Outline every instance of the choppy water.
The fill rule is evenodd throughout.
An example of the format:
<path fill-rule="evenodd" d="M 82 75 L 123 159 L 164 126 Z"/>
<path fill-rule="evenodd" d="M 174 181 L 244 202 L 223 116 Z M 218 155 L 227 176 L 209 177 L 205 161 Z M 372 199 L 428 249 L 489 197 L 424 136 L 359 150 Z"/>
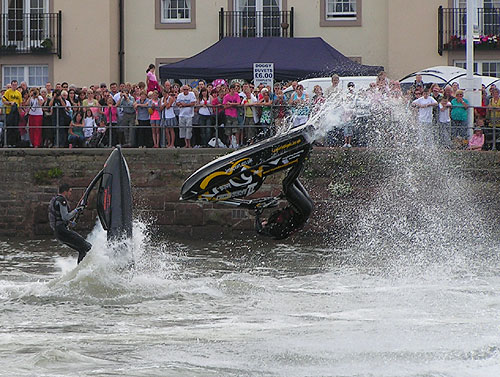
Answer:
<path fill-rule="evenodd" d="M 398 269 L 399 259 L 391 256 L 366 265 L 350 258 L 357 250 L 338 250 L 294 243 L 275 244 L 253 239 L 242 242 L 223 241 L 205 244 L 159 243 L 151 245 L 137 235 L 135 241 L 137 263 L 132 271 L 118 272 L 105 248 L 95 246 L 82 264 L 76 267 L 75 255 L 52 240 L 10 241 L 0 243 L 1 267 L 0 302 L 0 375 L 11 376 L 271 376 L 498 376 L 500 372 L 500 339 L 499 335 L 500 301 L 500 271 L 495 248 L 478 254 L 477 258 L 466 257 L 411 267 L 406 260 Z M 88 238 L 97 246 L 105 237 L 103 230 L 97 228 Z M 135 234 L 141 234 L 142 228 L 136 225 Z"/>

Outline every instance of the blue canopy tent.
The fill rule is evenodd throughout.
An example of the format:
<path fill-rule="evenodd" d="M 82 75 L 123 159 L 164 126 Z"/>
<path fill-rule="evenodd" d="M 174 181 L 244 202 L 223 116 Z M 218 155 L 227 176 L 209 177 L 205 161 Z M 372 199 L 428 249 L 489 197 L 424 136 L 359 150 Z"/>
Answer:
<path fill-rule="evenodd" d="M 341 76 L 366 76 L 375 75 L 384 69 L 380 66 L 370 66 L 359 64 L 344 56 L 321 38 L 285 38 L 275 37 L 253 38 L 244 38 L 226 37 L 194 56 L 175 63 L 161 66 L 159 70 L 161 80 L 172 79 L 199 78 L 210 80 L 221 78 L 236 78 L 248 80 L 253 79 L 253 63 L 274 63 L 275 79 L 280 81 L 329 76 L 335 73 Z"/>

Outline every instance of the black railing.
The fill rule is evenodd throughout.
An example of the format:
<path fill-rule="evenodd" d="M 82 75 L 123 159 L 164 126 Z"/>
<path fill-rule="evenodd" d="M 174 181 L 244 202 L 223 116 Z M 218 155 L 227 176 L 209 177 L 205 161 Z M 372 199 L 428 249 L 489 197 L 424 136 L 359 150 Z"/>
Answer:
<path fill-rule="evenodd" d="M 225 11 L 221 8 L 219 14 L 219 39 L 226 37 L 287 37 L 294 38 L 294 9 L 293 7 L 288 11 L 274 11 L 270 10 L 258 11 Z"/>
<path fill-rule="evenodd" d="M 465 48 L 466 40 L 466 8 L 448 8 L 438 7 L 438 52 L 441 56 L 444 50 L 455 50 Z M 476 49 L 500 49 L 500 8 L 476 8 L 479 39 L 475 41 L 474 45 Z"/>
<path fill-rule="evenodd" d="M 60 10 L 58 13 L 38 13 L 14 14 L 0 14 L 0 55 L 19 54 L 56 54 L 61 58 L 62 42 L 62 14 Z"/>

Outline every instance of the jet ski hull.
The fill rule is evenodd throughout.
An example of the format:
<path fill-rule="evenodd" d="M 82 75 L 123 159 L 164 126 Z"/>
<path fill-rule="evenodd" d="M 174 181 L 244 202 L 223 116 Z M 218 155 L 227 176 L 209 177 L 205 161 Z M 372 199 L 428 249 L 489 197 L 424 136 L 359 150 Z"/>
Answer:
<path fill-rule="evenodd" d="M 129 170 L 120 148 L 118 146 L 110 155 L 105 164 L 102 173 L 102 178 L 99 186 L 97 198 L 97 205 L 98 215 L 103 227 L 107 232 L 107 236 L 108 240 L 114 240 L 132 237 L 132 195 Z"/>
<path fill-rule="evenodd" d="M 256 192 L 260 187 L 267 176 L 293 167 L 302 163 L 308 156 L 312 147 L 311 126 L 305 125 L 292 130 L 286 134 L 273 137 L 226 155 L 204 166 L 191 175 L 184 183 L 181 190 L 181 200 L 194 200 L 214 202 L 246 197 Z"/>

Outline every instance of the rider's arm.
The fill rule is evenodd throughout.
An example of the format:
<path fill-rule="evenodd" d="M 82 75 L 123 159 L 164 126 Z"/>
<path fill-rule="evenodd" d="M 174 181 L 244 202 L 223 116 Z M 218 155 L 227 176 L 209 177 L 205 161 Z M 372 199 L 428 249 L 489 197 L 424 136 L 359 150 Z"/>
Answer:
<path fill-rule="evenodd" d="M 60 212 L 62 220 L 67 221 L 69 221 L 74 218 L 77 212 L 77 210 L 76 209 L 70 212 L 68 212 L 68 209 L 66 205 L 64 205 L 59 202 Z"/>

